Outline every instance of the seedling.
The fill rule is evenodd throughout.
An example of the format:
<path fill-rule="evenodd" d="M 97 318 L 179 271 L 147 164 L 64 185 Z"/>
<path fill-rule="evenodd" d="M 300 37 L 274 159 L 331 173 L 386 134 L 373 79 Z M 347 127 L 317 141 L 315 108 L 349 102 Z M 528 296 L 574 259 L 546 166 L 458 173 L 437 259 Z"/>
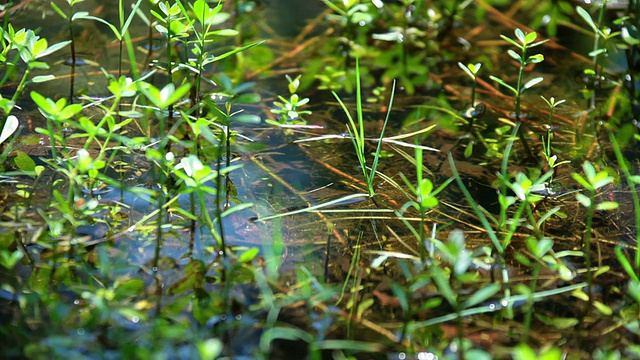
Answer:
<path fill-rule="evenodd" d="M 516 28 L 515 32 L 516 40 L 512 39 L 504 35 L 500 35 L 501 38 L 520 50 L 520 54 L 510 49 L 507 51 L 508 55 L 519 63 L 519 69 L 517 82 L 514 87 L 503 80 L 495 76 L 490 76 L 490 78 L 508 89 L 515 96 L 515 110 L 514 114 L 516 125 L 514 132 L 519 138 L 529 157 L 535 158 L 524 136 L 521 124 L 521 103 L 522 93 L 528 89 L 543 81 L 543 77 L 535 77 L 524 83 L 524 71 L 526 66 L 530 64 L 535 64 L 544 61 L 544 56 L 541 54 L 528 55 L 528 51 L 532 48 L 536 47 L 548 41 L 548 39 L 539 41 L 536 41 L 537 37 L 537 33 L 533 32 L 525 34 L 522 30 Z M 505 150 L 505 158 L 508 158 L 508 154 Z"/>

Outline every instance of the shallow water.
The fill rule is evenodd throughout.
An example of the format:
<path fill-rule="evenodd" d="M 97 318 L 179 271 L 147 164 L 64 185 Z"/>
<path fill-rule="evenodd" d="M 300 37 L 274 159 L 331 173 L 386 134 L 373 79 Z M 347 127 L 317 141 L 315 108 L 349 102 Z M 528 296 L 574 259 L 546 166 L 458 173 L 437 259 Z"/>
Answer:
<path fill-rule="evenodd" d="M 350 139 L 344 136 L 346 117 L 327 91 L 307 90 L 313 113 L 307 120 L 317 128 L 284 130 L 265 124 L 277 95 L 286 93 L 286 80 L 280 73 L 297 74 L 304 63 L 320 57 L 312 47 L 255 76 L 255 91 L 263 97 L 261 104 L 235 108 L 261 118 L 260 124 L 232 124 L 232 128 L 246 137 L 233 145 L 233 163 L 243 167 L 230 173 L 230 205 L 252 203 L 251 207 L 225 217 L 221 226 L 229 247 L 260 248 L 260 254 L 273 253 L 281 260 L 280 269 L 285 279 L 294 278 L 302 266 L 332 284 L 360 280 L 366 288 L 364 297 L 378 300 L 368 319 L 385 322 L 399 334 L 402 320 L 395 316 L 397 305 L 381 306 L 391 293 L 386 284 L 407 276 L 396 268 L 368 269 L 373 255 L 356 258 L 353 250 L 405 252 L 417 256 L 419 247 L 406 226 L 392 212 L 411 199 L 391 183 L 402 183 L 399 172 L 414 180 L 415 169 L 402 153 L 413 155 L 413 148 L 386 144 L 390 157 L 381 159 L 378 170 L 391 178 L 375 182 L 380 202 L 341 203 L 325 212 L 290 215 L 274 221 L 258 221 L 273 214 L 288 213 L 366 191 Z M 478 139 L 466 136 L 458 118 L 435 107 L 449 107 L 458 115 L 469 107 L 471 82 L 455 63 L 475 62 L 480 56 L 484 67 L 477 93 L 487 110 L 476 120 L 480 133 L 491 143 L 497 129 L 513 121 L 513 100 L 499 84 L 487 80 L 492 73 L 513 84 L 516 68 L 505 52 L 505 44 L 496 42 L 499 33 L 512 34 L 504 15 L 489 11 L 480 22 L 456 23 L 453 31 L 460 36 L 442 44 L 442 62 L 429 65 L 431 72 L 423 84 L 408 84 L 420 74 L 400 79 L 386 136 L 405 134 L 436 124 L 438 128 L 419 138 L 420 144 L 441 150 L 424 154 L 425 174 L 438 185 L 453 174 L 445 155 L 451 151 L 462 180 L 476 201 L 493 215 L 497 214 L 496 172 L 500 170 L 500 156 L 489 156 Z M 169 306 L 189 280 L 192 263 L 214 264 L 219 258 L 209 229 L 202 224 L 189 222 L 180 211 L 170 210 L 166 216 L 159 264 L 155 263 L 156 251 L 153 214 L 158 202 L 146 193 L 158 187 L 141 151 L 124 159 L 130 166 L 124 170 L 126 189 L 107 187 L 86 194 L 85 201 L 95 198 L 102 207 L 92 223 L 75 228 L 75 236 L 88 236 L 87 243 L 98 246 L 100 255 L 109 258 L 115 271 L 144 279 L 147 286 L 161 278 L 167 292 L 163 304 Z M 577 74 L 592 64 L 586 55 L 592 39 L 578 36 L 568 30 L 540 49 L 546 62 L 527 70 L 527 77 L 544 76 L 544 82 L 527 92 L 523 100 L 524 122 L 531 148 L 539 155 L 547 125 L 554 126 L 554 151 L 570 163 L 558 168 L 555 179 L 567 192 L 576 189 L 570 173 L 579 171 L 582 160 L 600 158 L 607 148 L 595 135 L 599 126 L 586 111 L 590 102 L 581 95 L 585 85 Z M 58 80 L 29 87 L 55 99 L 67 96 L 72 89 L 95 99 L 104 96 L 106 83 L 100 69 L 117 74 L 118 46 L 104 27 L 93 22 L 80 22 L 77 29 L 80 57 L 72 83 L 67 49 L 46 58 Z M 293 39 L 308 21 L 324 10 L 324 6 L 304 6 L 304 15 L 289 1 L 262 2 L 255 14 L 258 37 L 272 40 L 262 46 L 277 54 L 292 52 Z M 469 247 L 480 248 L 489 244 L 488 237 L 457 187 L 451 186 L 440 195 L 441 206 L 428 213 L 427 224 L 435 224 L 438 238 L 446 239 L 452 229 L 463 229 Z M 613 197 L 622 204 L 620 210 L 596 216 L 597 241 L 604 247 L 604 263 L 612 263 L 612 245 L 623 244 L 630 252 L 635 246 L 629 193 L 623 185 L 601 191 L 600 197 Z M 554 251 L 581 249 L 584 212 L 573 195 L 549 197 L 539 204 L 541 210 L 560 206 L 572 221 L 554 218 L 547 223 L 547 230 L 559 245 Z M 31 209 L 15 216 L 2 233 L 6 238 L 17 232 L 25 239 L 36 239 L 37 232 L 48 225 L 38 222 L 34 208 L 49 211 L 50 198 L 39 196 L 60 176 L 50 173 L 42 179 L 30 203 Z M 47 7 L 34 1 L 11 19 L 19 27 L 44 17 L 47 22 L 40 34 L 52 42 L 66 40 L 65 23 Z M 213 323 L 234 323 L 228 328 L 239 329 L 231 342 L 236 355 L 251 354 L 261 333 L 253 327 L 265 314 L 245 312 L 244 318 L 210 318 Z M 377 101 L 366 105 L 366 132 L 373 140 L 378 136 L 389 96 L 390 82 L 382 59 L 369 70 L 387 90 Z M 335 335 L 347 337 L 331 320 L 314 318 L 293 306 L 284 316 L 292 323 L 305 322 Z M 608 64 L 612 87 L 600 92 L 599 106 L 621 87 L 613 81 L 624 74 L 620 56 L 611 56 Z M 15 115 L 31 121 L 21 136 L 34 135 L 33 128 L 45 125 L 41 116 L 31 108 L 27 95 L 20 102 L 24 110 Z M 115 22 L 117 9 L 99 1 L 85 1 L 77 8 Z M 519 148 L 512 155 L 514 166 L 509 171 L 532 173 L 540 167 Z M 234 287 L 232 298 L 249 308 L 258 292 L 254 285 Z M 19 145 L 21 150 L 35 158 L 50 156 L 46 138 L 37 143 Z M 16 209 L 15 183 L 1 183 L 1 187 L 8 197 L 2 203 L 6 216 Z M 155 37 L 152 57 L 138 50 L 138 64 L 162 59 L 164 43 Z M 411 295 L 418 304 L 440 297 L 431 284 Z M 539 95 L 569 100 L 557 109 L 550 125 L 548 107 Z M 145 48 L 147 27 L 134 20 L 131 30 L 137 44 Z M 512 259 L 507 266 L 512 279 L 528 279 L 528 270 Z M 175 208 L 190 209 L 192 199 L 186 194 L 175 199 Z M 521 251 L 527 232 L 515 235 L 514 250 Z M 250 49 L 246 61 L 261 61 L 259 49 Z M 352 93 L 340 92 L 350 108 L 355 108 Z M 293 142 L 323 135 L 333 136 L 330 140 Z M 222 291 L 214 280 L 206 284 L 207 292 Z M 160 71 L 152 80 L 160 86 L 168 79 Z M 87 115 L 99 119 L 99 108 L 86 108 Z M 419 319 L 450 310 L 446 309 L 434 314 L 418 311 L 413 315 Z M 212 212 L 216 209 L 215 196 L 205 199 Z M 361 336 L 368 340 L 379 341 L 380 332 Z M 549 274 L 548 289 L 557 286 L 557 278 Z M 213 75 L 219 70 L 232 71 L 222 65 L 208 69 Z M 585 267 L 580 259 L 570 265 L 573 270 Z M 494 270 L 479 269 L 483 277 L 489 278 Z M 311 34 L 320 34 L 327 29 L 319 24 Z M 32 253 L 46 257 L 48 249 L 37 249 Z M 376 142 L 370 140 L 367 156 L 375 150 Z M 473 141 L 475 149 L 467 154 L 464 147 Z M 79 149 L 83 144 L 81 138 L 69 145 Z M 409 213 L 411 224 L 420 223 L 415 214 Z M 19 183 L 32 184 L 32 179 L 18 178 Z M 287 10 L 298 15 L 290 21 Z M 213 276 L 212 264 L 204 273 Z M 381 54 L 393 51 L 389 44 Z M 364 265 L 353 270 L 353 263 Z"/>

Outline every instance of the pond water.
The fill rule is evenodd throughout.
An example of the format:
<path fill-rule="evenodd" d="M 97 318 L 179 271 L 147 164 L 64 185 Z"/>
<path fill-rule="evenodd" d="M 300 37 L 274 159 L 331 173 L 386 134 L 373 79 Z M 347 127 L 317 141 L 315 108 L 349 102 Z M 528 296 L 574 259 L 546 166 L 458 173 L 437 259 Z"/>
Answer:
<path fill-rule="evenodd" d="M 353 347 L 352 354 L 371 352 L 382 358 L 400 358 L 405 350 L 419 358 L 427 348 L 457 357 L 453 339 L 460 337 L 498 357 L 510 354 L 509 345 L 520 340 L 503 328 L 527 322 L 525 311 L 493 327 L 490 309 L 464 323 L 450 320 L 429 324 L 457 310 L 437 280 L 423 280 L 434 261 L 448 261 L 445 253 L 431 249 L 429 262 L 419 258 L 436 238 L 452 245 L 462 233 L 474 278 L 453 280 L 456 296 L 465 299 L 500 276 L 499 258 L 482 217 L 512 236 L 502 270 L 514 283 L 532 285 L 537 292 L 576 287 L 591 274 L 590 266 L 615 269 L 600 275 L 595 298 L 613 307 L 620 305 L 624 279 L 613 248 L 633 258 L 637 244 L 632 192 L 621 174 L 606 131 L 611 127 L 625 146 L 637 131 L 637 53 L 610 47 L 602 69 L 591 75 L 593 38 L 563 0 L 558 35 L 526 54 L 543 53 L 545 62 L 533 61 L 525 67 L 525 81 L 540 76 L 542 80 L 522 93 L 522 106 L 518 111 L 512 93 L 499 82 L 517 83 L 519 55 L 509 54 L 500 34 L 513 38 L 514 29 L 538 22 L 544 11 L 523 0 L 497 9 L 488 2 L 454 2 L 462 13 L 445 22 L 447 2 L 434 6 L 442 13 L 422 12 L 411 0 L 399 16 L 400 5 L 374 1 L 366 6 L 377 9 L 378 21 L 337 19 L 322 2 L 274 1 L 224 1 L 229 17 L 215 26 L 240 30 L 240 35 L 218 39 L 208 50 L 218 54 L 259 39 L 267 42 L 202 69 L 217 84 L 205 83 L 201 91 L 223 110 L 234 87 L 243 86 L 261 97 L 257 103 L 234 103 L 228 110 L 247 117 L 228 124 L 234 132 L 228 153 L 212 158 L 204 141 L 200 155 L 219 174 L 239 164 L 219 182 L 215 179 L 204 184 L 210 191 L 200 199 L 186 190 L 162 195 L 179 177 L 174 173 L 165 175 L 146 150 L 171 151 L 177 162 L 192 152 L 190 136 L 175 131 L 176 141 L 166 148 L 160 122 L 168 113 L 148 110 L 139 97 L 128 98 L 118 106 L 124 117 L 138 111 L 121 136 L 146 139 L 136 149 L 113 138 L 108 153 L 97 142 L 85 147 L 88 138 L 70 124 L 62 130 L 69 152 L 55 164 L 45 131 L 48 125 L 28 94 L 33 90 L 49 98 L 83 104 L 83 116 L 99 122 L 111 102 L 106 73 L 117 76 L 149 75 L 145 80 L 161 89 L 169 80 L 179 84 L 189 72 L 166 75 L 167 41 L 139 15 L 130 24 L 132 56 L 115 39 L 109 27 L 96 20 L 74 20 L 75 64 L 68 46 L 43 59 L 50 67 L 33 71 L 32 76 L 55 74 L 53 81 L 28 84 L 13 113 L 20 120 L 21 132 L 5 170 L 17 170 L 20 152 L 48 168 L 38 177 L 10 173 L 0 179 L 3 250 L 16 248 L 28 255 L 11 271 L 2 273 L 2 298 L 11 308 L 2 312 L 17 323 L 32 323 L 43 342 L 20 340 L 34 351 L 57 344 L 35 308 L 46 308 L 47 317 L 67 319 L 59 327 L 75 335 L 63 347 L 94 357 L 99 346 L 111 347 L 107 357 L 117 357 L 121 334 L 162 332 L 174 347 L 150 346 L 168 357 L 194 356 L 194 347 L 175 340 L 159 322 L 180 324 L 184 332 L 200 339 L 204 332 L 224 341 L 224 356 L 240 358 L 261 352 L 288 359 L 298 350 L 302 354 Z M 374 185 L 377 197 L 371 200 L 346 125 L 348 118 L 327 88 L 335 90 L 355 114 L 354 53 L 361 56 L 367 160 L 373 159 L 388 108 L 393 79 L 397 82 Z M 516 210 L 500 213 L 498 173 L 503 170 L 505 148 L 513 146 L 507 173 L 537 178 L 554 166 L 544 156 L 549 134 L 553 135 L 547 155 L 563 162 L 540 188 L 531 215 L 509 222 Z M 36 27 L 51 44 L 69 39 L 69 26 L 46 1 L 23 1 L 8 18 L 15 29 Z M 83 147 L 91 155 L 114 153 L 104 174 L 114 180 L 80 184 L 82 192 L 67 200 L 74 209 L 64 214 L 63 199 L 74 187 L 62 165 L 73 163 Z M 575 179 L 587 159 L 617 178 L 615 183 L 601 188 L 592 200 L 618 202 L 618 209 L 598 212 L 587 222 L 588 211 L 574 194 L 583 193 Z M 416 182 L 415 146 L 424 146 L 422 174 L 437 187 L 459 173 L 458 179 L 438 195 L 439 205 L 421 214 L 407 204 L 415 198 L 401 176 Z M 294 78 L 301 73 L 300 98 L 310 98 L 305 124 L 273 125 L 279 95 L 289 100 L 286 74 Z M 594 338 L 594 330 L 586 325 L 583 338 L 573 337 L 559 326 L 553 335 L 530 330 L 537 343 L 561 346 L 577 358 L 588 356 L 598 345 L 580 346 Z M 588 316 L 571 308 L 569 291 L 540 299 L 536 320 L 551 327 L 552 319 L 576 319 Z M 553 257 L 562 267 L 539 269 L 520 260 L 533 252 L 525 243 L 535 237 L 554 240 Z M 74 10 L 118 24 L 118 7 L 109 1 L 87 0 L 75 5 Z M 26 294 L 48 286 L 56 294 L 25 310 Z M 457 64 L 483 63 L 471 104 L 473 82 Z M 587 223 L 598 260 L 586 260 L 582 254 Z M 191 45 L 175 43 L 174 63 L 189 63 Z M 520 110 L 524 142 L 509 142 L 516 114 Z M 219 214 L 233 208 L 242 209 L 209 223 L 199 213 Z M 633 174 L 637 169 L 637 150 L 624 147 Z M 1 91 L 4 98 L 11 97 L 19 85 L 12 78 Z M 93 288 L 114 290 L 110 298 L 92 297 Z M 174 107 L 197 118 L 187 99 Z M 496 295 L 473 305 L 494 306 L 499 303 Z M 467 192 L 485 211 L 475 211 L 465 197 Z M 550 113 L 548 99 L 567 100 Z M 227 259 L 218 237 L 222 238 L 235 257 Z M 149 17 L 151 5 L 143 1 L 139 12 Z M 614 19 L 620 9 L 611 5 L 605 16 Z M 514 301 L 512 307 L 525 308 L 527 298 Z M 265 334 L 273 337 L 274 345 L 264 347 Z M 70 313 L 76 313 L 81 325 L 74 325 Z M 536 225 L 530 219 L 550 214 Z M 62 9 L 68 9 L 67 2 L 53 1 Z M 225 128 L 211 125 L 219 137 Z M 86 314 L 100 310 L 99 320 Z M 593 315 L 604 326 L 612 323 Z M 258 258 L 248 257 L 256 247 Z M 454 169 L 446 156 L 456 159 Z M 124 1 L 127 10 L 135 1 Z"/>

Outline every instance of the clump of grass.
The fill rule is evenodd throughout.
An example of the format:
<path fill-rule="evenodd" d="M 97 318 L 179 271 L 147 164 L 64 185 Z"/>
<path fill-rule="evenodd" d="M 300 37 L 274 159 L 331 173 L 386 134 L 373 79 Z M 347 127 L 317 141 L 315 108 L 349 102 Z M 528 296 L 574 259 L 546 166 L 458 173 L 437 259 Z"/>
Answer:
<path fill-rule="evenodd" d="M 360 80 L 360 71 L 359 60 L 356 60 L 356 113 L 357 123 L 354 119 L 347 107 L 337 94 L 333 92 L 334 96 L 344 111 L 349 121 L 347 125 L 347 129 L 350 135 L 358 160 L 361 169 L 367 185 L 369 196 L 373 197 L 375 194 L 374 180 L 378 163 L 379 162 L 385 130 L 387 126 L 395 95 L 395 83 L 392 88 L 387 112 L 374 155 L 370 169 L 366 157 L 366 140 L 364 130 L 364 116 L 362 98 L 362 92 Z"/>

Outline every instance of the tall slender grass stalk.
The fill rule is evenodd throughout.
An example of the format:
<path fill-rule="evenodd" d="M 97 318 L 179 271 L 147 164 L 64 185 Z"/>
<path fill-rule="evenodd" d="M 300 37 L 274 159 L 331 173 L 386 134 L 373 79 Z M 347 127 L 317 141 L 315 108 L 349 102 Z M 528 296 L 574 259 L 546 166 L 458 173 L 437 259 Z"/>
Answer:
<path fill-rule="evenodd" d="M 486 231 L 494 247 L 498 253 L 498 262 L 500 267 L 502 279 L 502 283 L 504 287 L 505 295 L 507 297 L 511 296 L 510 283 L 510 279 L 506 265 L 505 248 L 499 240 L 495 231 L 489 222 L 484 213 L 474 199 L 464 184 L 458 172 L 453 158 L 451 154 L 448 154 L 449 161 L 452 173 L 455 180 L 473 211 L 477 216 L 482 226 Z M 500 210 L 506 213 L 506 209 Z M 511 145 L 514 141 L 510 141 Z M 504 191 L 506 194 L 506 189 Z"/>
<path fill-rule="evenodd" d="M 627 162 L 623 155 L 615 135 L 612 131 L 609 131 L 609 135 L 610 141 L 620 168 L 629 186 L 633 201 L 635 219 L 636 239 L 640 239 L 640 199 L 636 189 L 636 184 L 640 183 L 640 177 L 636 175 L 632 175 L 627 164 Z M 636 277 L 640 279 L 640 251 L 636 251 L 634 264 Z"/>

